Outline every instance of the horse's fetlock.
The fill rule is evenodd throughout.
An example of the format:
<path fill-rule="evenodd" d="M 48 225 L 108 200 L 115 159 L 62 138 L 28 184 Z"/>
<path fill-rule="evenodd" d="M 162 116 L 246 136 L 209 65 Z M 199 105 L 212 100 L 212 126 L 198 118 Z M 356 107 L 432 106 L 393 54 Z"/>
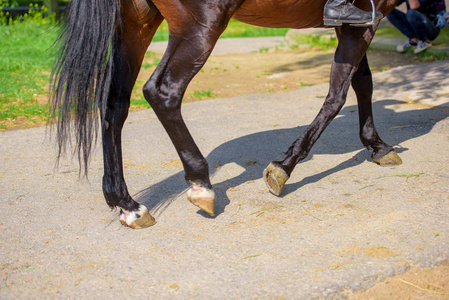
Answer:
<path fill-rule="evenodd" d="M 109 207 L 114 208 L 118 206 L 124 208 L 133 210 L 132 209 L 136 207 L 136 203 L 130 196 L 127 190 L 126 185 L 119 184 L 109 177 L 103 176 L 103 194 L 105 198 L 106 202 Z"/>

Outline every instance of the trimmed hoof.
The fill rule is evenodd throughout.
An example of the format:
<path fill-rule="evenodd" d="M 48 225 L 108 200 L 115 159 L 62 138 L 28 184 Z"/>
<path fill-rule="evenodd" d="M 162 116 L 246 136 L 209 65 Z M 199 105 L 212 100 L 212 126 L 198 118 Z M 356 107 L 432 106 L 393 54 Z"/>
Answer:
<path fill-rule="evenodd" d="M 144 228 L 149 227 L 155 224 L 156 222 L 155 220 L 148 211 L 146 207 L 142 205 L 140 205 L 140 207 L 138 211 L 130 212 L 127 211 L 122 209 L 120 212 L 120 222 L 125 226 L 130 227 L 134 229 L 140 229 Z"/>
<path fill-rule="evenodd" d="M 215 194 L 213 190 L 209 189 L 193 184 L 191 188 L 187 192 L 187 199 L 193 204 L 210 215 L 211 216 L 215 216 Z"/>
<path fill-rule="evenodd" d="M 394 151 L 390 151 L 389 153 L 380 158 L 375 158 L 375 155 L 372 156 L 373 161 L 378 164 L 382 166 L 391 166 L 398 165 L 402 164 L 402 161 L 398 154 Z"/>
<path fill-rule="evenodd" d="M 279 196 L 280 195 L 285 184 L 289 177 L 282 168 L 279 167 L 276 162 L 271 162 L 265 170 L 264 169 L 263 176 L 264 180 L 270 192 L 277 196 Z"/>

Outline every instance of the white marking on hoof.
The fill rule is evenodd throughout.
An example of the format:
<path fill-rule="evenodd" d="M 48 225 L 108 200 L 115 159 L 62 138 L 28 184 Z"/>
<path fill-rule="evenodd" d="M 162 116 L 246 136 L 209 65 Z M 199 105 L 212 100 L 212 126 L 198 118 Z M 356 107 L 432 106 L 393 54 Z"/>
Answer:
<path fill-rule="evenodd" d="M 130 228 L 136 229 L 140 229 L 152 226 L 156 223 L 155 219 L 153 218 L 144 205 L 140 205 L 139 210 L 131 212 L 127 211 L 128 210 L 121 209 L 120 216 L 120 222 L 125 226 L 132 227 Z"/>
<path fill-rule="evenodd" d="M 202 187 L 196 184 L 192 184 L 192 186 L 187 192 L 187 198 L 190 202 L 198 207 L 207 213 L 211 216 L 215 216 L 214 210 L 215 200 L 215 194 L 213 190 Z"/>

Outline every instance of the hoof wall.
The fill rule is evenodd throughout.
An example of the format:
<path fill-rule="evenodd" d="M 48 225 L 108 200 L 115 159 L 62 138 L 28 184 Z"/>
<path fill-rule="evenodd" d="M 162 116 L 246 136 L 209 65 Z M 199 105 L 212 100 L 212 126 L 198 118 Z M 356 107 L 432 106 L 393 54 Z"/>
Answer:
<path fill-rule="evenodd" d="M 214 191 L 209 189 L 194 185 L 193 186 L 193 187 L 188 190 L 187 193 L 187 199 L 193 204 L 210 215 L 211 216 L 215 216 L 215 195 Z"/>
<path fill-rule="evenodd" d="M 128 212 L 124 210 L 121 210 L 120 215 L 120 222 L 125 226 L 130 227 L 134 229 L 141 229 L 149 227 L 155 224 L 157 222 L 156 221 L 153 216 L 149 213 L 146 207 L 142 205 L 140 205 L 140 209 L 138 211 L 132 212 Z"/>
<path fill-rule="evenodd" d="M 398 165 L 402 164 L 402 161 L 398 154 L 394 151 L 390 151 L 389 153 L 379 159 L 376 159 L 373 155 L 373 161 L 378 164 L 382 166 L 391 166 Z"/>
<path fill-rule="evenodd" d="M 282 168 L 279 167 L 276 163 L 272 162 L 271 162 L 265 170 L 264 169 L 263 176 L 264 180 L 270 192 L 277 196 L 279 196 L 280 195 L 285 184 L 289 177 Z"/>

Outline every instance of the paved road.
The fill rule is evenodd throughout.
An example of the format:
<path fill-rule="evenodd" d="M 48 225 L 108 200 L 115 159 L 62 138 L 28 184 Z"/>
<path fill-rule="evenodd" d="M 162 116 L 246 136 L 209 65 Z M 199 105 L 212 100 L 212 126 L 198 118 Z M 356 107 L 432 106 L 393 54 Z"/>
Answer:
<path fill-rule="evenodd" d="M 35 298 L 126 298 L 137 297 L 149 299 L 253 299 L 324 297 L 341 295 L 343 291 L 367 288 L 389 276 L 404 272 L 411 266 L 431 267 L 449 259 L 449 189 L 448 185 L 449 173 L 449 61 L 415 66 L 402 67 L 375 75 L 375 118 L 379 132 L 385 141 L 395 146 L 404 162 L 402 166 L 382 168 L 371 162 L 369 152 L 362 148 L 359 138 L 354 94 L 350 94 L 346 106 L 321 137 L 308 158 L 297 167 L 280 198 L 269 194 L 261 178 L 262 171 L 270 160 L 283 158 L 283 152 L 316 115 L 327 92 L 327 84 L 300 88 L 291 92 L 245 95 L 224 99 L 212 99 L 183 105 L 183 113 L 192 133 L 210 164 L 217 196 L 217 216 L 210 219 L 186 201 L 182 169 L 171 143 L 151 110 L 131 113 L 123 133 L 125 172 L 130 192 L 151 209 L 158 222 L 154 227 L 144 230 L 131 230 L 120 225 L 115 212 L 111 212 L 104 203 L 100 185 L 102 172 L 101 151 L 97 150 L 91 164 L 89 181 L 79 180 L 77 163 L 69 157 L 62 160 L 58 170 L 54 169 L 55 152 L 52 142 L 48 141 L 47 127 L 0 133 L 0 299 Z"/>

